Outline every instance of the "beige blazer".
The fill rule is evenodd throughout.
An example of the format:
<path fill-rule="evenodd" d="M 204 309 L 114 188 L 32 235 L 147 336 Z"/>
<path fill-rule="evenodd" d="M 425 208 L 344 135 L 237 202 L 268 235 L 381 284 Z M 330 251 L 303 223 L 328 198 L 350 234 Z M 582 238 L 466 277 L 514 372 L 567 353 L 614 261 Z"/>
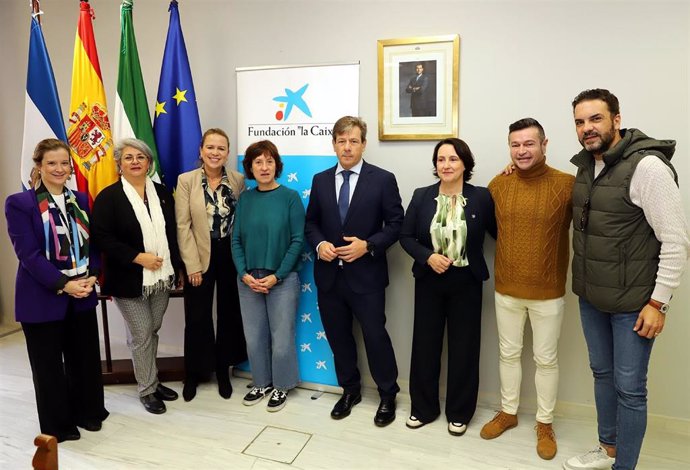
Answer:
<path fill-rule="evenodd" d="M 180 254 L 188 274 L 199 272 L 205 273 L 208 269 L 210 262 L 210 256 L 211 240 L 202 183 L 202 170 L 200 168 L 179 175 L 175 196 L 175 206 L 178 240 Z M 237 199 L 245 187 L 244 176 L 238 172 L 226 168 L 229 183 Z"/>

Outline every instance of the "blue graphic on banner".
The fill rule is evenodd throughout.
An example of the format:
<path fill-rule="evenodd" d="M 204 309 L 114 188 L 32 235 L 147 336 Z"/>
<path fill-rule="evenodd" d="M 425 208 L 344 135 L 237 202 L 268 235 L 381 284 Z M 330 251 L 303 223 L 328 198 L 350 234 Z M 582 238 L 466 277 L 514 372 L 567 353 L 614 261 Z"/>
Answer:
<path fill-rule="evenodd" d="M 325 331 L 318 312 L 318 303 L 313 273 L 314 261 L 316 256 L 312 247 L 306 243 L 302 252 L 302 267 L 298 274 L 300 279 L 301 291 L 296 318 L 296 343 L 301 381 L 338 386 L 332 351 L 328 343 Z M 313 175 L 337 164 L 337 159 L 335 155 L 325 156 L 317 156 L 281 155 L 284 167 L 281 177 L 277 179 L 279 183 L 298 192 L 306 210 L 309 200 Z M 242 172 L 242 161 L 245 155 L 238 155 L 238 168 Z M 246 179 L 247 188 L 256 187 L 255 181 Z M 249 370 L 248 362 L 245 367 L 239 367 L 244 370 Z"/>
<path fill-rule="evenodd" d="M 307 117 L 312 117 L 311 112 L 303 97 L 303 95 L 309 85 L 306 84 L 296 91 L 296 92 L 287 88 L 284 89 L 286 95 L 274 97 L 272 100 L 286 104 L 286 108 L 282 119 L 286 121 L 291 113 L 293 106 L 295 106 L 303 112 Z M 281 114 L 277 114 L 277 119 Z"/>

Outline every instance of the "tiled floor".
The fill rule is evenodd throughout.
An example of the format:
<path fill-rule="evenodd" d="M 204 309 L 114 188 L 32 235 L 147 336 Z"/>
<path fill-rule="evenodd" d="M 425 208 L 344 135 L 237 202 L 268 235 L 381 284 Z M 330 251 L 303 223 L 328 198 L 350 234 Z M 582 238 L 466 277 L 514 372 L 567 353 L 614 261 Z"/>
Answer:
<path fill-rule="evenodd" d="M 397 420 L 385 429 L 374 426 L 373 419 L 378 401 L 373 391 L 366 391 L 362 403 L 354 408 L 351 416 L 341 421 L 330 420 L 329 413 L 339 396 L 327 393 L 313 401 L 313 391 L 298 389 L 292 392 L 284 409 L 275 413 L 267 413 L 264 402 L 251 407 L 242 406 L 242 395 L 247 392 L 248 379 L 233 378 L 235 392 L 229 400 L 222 400 L 214 383 L 201 385 L 194 400 L 186 404 L 182 399 L 168 403 L 168 412 L 162 415 L 148 414 L 138 402 L 135 385 L 106 386 L 106 406 L 111 413 L 100 432 L 94 433 L 83 431 L 81 440 L 59 444 L 59 457 L 62 470 L 190 469 L 194 470 L 233 469 L 469 469 L 560 469 L 565 458 L 590 449 L 595 443 L 595 423 L 589 419 L 557 418 L 555 428 L 558 437 L 559 453 L 553 461 L 543 461 L 535 454 L 534 416 L 520 415 L 520 425 L 494 441 L 485 441 L 478 436 L 481 425 L 493 416 L 493 410 L 480 407 L 463 437 L 449 436 L 446 422 L 442 418 L 418 430 L 408 430 L 404 423 L 409 411 L 409 398 L 400 394 Z M 39 433 L 30 371 L 22 333 L 0 337 L 0 469 L 28 469 L 34 452 L 33 438 Z M 690 470 L 690 436 L 649 428 L 638 470 Z M 180 391 L 180 382 L 167 384 Z"/>

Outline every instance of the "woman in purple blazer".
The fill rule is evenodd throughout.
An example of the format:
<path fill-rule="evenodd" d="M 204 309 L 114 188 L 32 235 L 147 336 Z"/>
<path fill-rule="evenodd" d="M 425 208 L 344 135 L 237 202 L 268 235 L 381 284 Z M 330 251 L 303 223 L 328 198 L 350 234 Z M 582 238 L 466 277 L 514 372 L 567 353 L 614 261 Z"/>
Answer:
<path fill-rule="evenodd" d="M 24 332 L 33 378 L 41 432 L 55 436 L 59 442 L 81 438 L 77 425 L 89 431 L 98 431 L 109 413 L 105 410 L 96 311 L 97 299 L 94 287 L 100 265 L 98 253 L 91 249 L 89 230 L 89 209 L 87 195 L 67 189 L 64 184 L 72 175 L 68 144 L 56 139 L 45 139 L 37 145 L 33 157 L 36 166 L 32 172 L 32 189 L 9 196 L 6 201 L 5 210 L 9 235 L 19 261 L 15 292 L 15 315 Z"/>

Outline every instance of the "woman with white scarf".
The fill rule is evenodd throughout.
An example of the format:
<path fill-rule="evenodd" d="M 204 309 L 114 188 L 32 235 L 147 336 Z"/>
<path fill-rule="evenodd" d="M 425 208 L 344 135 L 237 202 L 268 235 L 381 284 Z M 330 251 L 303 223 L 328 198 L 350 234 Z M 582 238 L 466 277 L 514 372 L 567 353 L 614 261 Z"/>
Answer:
<path fill-rule="evenodd" d="M 170 290 L 174 287 L 175 275 L 181 266 L 176 236 L 174 201 L 170 192 L 163 185 L 154 183 L 148 175 L 153 163 L 152 152 L 146 143 L 137 139 L 124 139 L 116 145 L 114 157 L 121 175 L 120 181 L 106 188 L 97 196 L 93 206 L 92 229 L 94 242 L 105 255 L 103 293 L 113 297 L 128 326 L 128 344 L 130 348 L 141 402 L 147 411 L 156 414 L 164 413 L 166 409 L 164 402 L 177 399 L 178 393 L 158 382 L 156 361 L 158 342 L 158 334 L 168 303 Z"/>

